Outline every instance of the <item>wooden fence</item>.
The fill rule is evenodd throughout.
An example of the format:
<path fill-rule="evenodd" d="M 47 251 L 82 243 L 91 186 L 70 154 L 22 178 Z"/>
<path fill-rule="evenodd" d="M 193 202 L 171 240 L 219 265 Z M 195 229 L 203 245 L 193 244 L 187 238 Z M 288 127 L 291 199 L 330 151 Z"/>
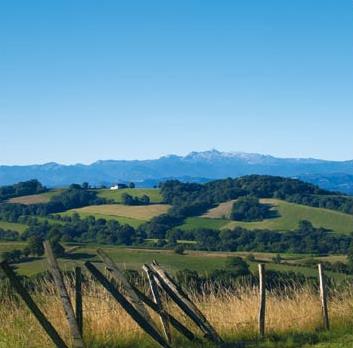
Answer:
<path fill-rule="evenodd" d="M 87 270 L 110 294 L 142 329 L 160 346 L 164 348 L 174 347 L 171 326 L 190 341 L 200 341 L 205 339 L 220 347 L 224 345 L 223 340 L 201 311 L 192 301 L 185 290 L 181 288 L 165 270 L 155 261 L 150 265 L 143 265 L 143 270 L 146 274 L 150 287 L 152 298 L 149 297 L 129 282 L 124 274 L 109 256 L 98 248 L 97 252 L 115 283 L 110 280 L 89 261 L 84 264 Z M 52 276 L 62 303 L 65 315 L 69 325 L 72 348 L 85 348 L 83 337 L 82 282 L 82 271 L 80 267 L 75 267 L 75 310 L 63 280 L 63 276 L 50 244 L 47 240 L 44 245 L 50 272 Z M 11 284 L 40 324 L 56 347 L 61 348 L 69 348 L 53 326 L 39 308 L 8 263 L 4 261 L 0 263 L 0 267 L 8 278 Z M 265 264 L 259 264 L 259 296 L 258 319 L 258 333 L 261 338 L 265 337 L 266 331 L 266 300 L 265 277 Z M 189 328 L 178 320 L 167 311 L 162 300 L 162 294 L 170 298 L 201 331 L 205 337 L 199 337 Z M 329 320 L 327 290 L 322 264 L 318 264 L 318 269 L 320 289 L 320 296 L 322 311 L 323 329 L 329 330 Z M 161 322 L 162 333 L 147 311 L 146 306 L 158 314 Z"/>

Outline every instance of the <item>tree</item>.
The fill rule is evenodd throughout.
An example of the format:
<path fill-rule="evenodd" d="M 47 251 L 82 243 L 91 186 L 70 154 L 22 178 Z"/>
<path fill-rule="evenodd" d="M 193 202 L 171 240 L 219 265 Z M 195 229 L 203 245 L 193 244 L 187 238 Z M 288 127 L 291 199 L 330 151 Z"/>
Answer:
<path fill-rule="evenodd" d="M 42 256 L 44 253 L 43 239 L 41 237 L 34 235 L 35 236 L 31 236 L 28 240 L 28 245 L 27 247 L 30 252 L 31 255 L 40 256 Z"/>
<path fill-rule="evenodd" d="M 82 189 L 87 190 L 89 189 L 89 183 L 88 182 L 84 182 L 82 185 Z"/>
<path fill-rule="evenodd" d="M 175 253 L 180 255 L 184 255 L 185 249 L 185 248 L 182 244 L 178 244 L 174 249 L 174 251 Z"/>
<path fill-rule="evenodd" d="M 132 182 L 131 181 L 128 185 L 128 186 L 130 189 L 134 189 L 135 188 L 135 184 Z"/>
<path fill-rule="evenodd" d="M 60 241 L 60 236 L 53 237 L 50 241 L 53 252 L 56 257 L 60 257 L 65 255 L 65 248 L 60 244 L 59 239 Z"/>
<path fill-rule="evenodd" d="M 278 254 L 272 258 L 273 262 L 276 264 L 280 264 L 282 262 L 282 258 L 280 254 Z"/>
<path fill-rule="evenodd" d="M 260 221 L 267 217 L 269 212 L 269 206 L 261 203 L 257 197 L 250 196 L 246 196 L 238 199 L 233 205 L 231 213 L 231 219 L 241 221 Z"/>
<path fill-rule="evenodd" d="M 228 269 L 238 276 L 241 276 L 246 275 L 250 273 L 249 269 L 249 265 L 240 257 L 228 257 L 226 260 L 226 268 Z"/>
<path fill-rule="evenodd" d="M 150 200 L 149 196 L 145 195 L 143 195 L 140 199 L 139 201 L 141 205 L 148 205 L 150 204 Z"/>

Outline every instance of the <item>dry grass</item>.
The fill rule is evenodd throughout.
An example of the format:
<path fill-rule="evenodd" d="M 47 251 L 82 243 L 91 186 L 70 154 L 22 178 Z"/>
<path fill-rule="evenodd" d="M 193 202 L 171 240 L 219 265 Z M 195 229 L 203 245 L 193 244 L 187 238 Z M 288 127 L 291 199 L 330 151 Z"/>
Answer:
<path fill-rule="evenodd" d="M 84 288 L 84 322 L 85 340 L 88 347 L 157 347 L 118 304 L 109 296 L 103 288 L 91 280 Z M 213 291 L 192 298 L 226 341 L 233 342 L 242 339 L 251 340 L 256 338 L 258 296 L 256 288 L 245 287 L 234 293 L 226 292 L 216 295 Z M 281 296 L 272 293 L 268 294 L 267 311 L 267 329 L 269 333 L 283 334 L 297 332 L 313 332 L 321 327 L 321 314 L 319 297 L 313 290 L 306 288 L 299 288 L 294 291 L 284 291 Z M 22 348 L 53 347 L 46 335 L 33 317 L 22 303 L 7 299 L 2 301 L 0 309 L 0 348 Z M 34 294 L 36 301 L 65 340 L 69 341 L 67 326 L 60 301 L 51 282 L 46 284 Z M 331 299 L 329 308 L 332 326 L 352 325 L 353 295 L 349 290 L 342 293 L 334 292 Z M 185 317 L 169 301 L 168 310 L 185 323 Z M 176 347 L 195 347 L 179 337 Z M 159 325 L 159 319 L 152 313 L 155 322 Z M 199 332 L 190 322 L 189 324 L 195 332 Z M 179 336 L 174 332 L 173 337 Z"/>
<path fill-rule="evenodd" d="M 169 205 L 161 204 L 153 204 L 145 206 L 130 206 L 118 204 L 109 204 L 105 205 L 95 205 L 71 210 L 70 212 L 74 211 L 78 213 L 90 214 L 94 215 L 95 214 L 110 216 L 124 217 L 147 221 L 154 217 L 162 214 L 167 212 L 170 207 Z"/>
<path fill-rule="evenodd" d="M 218 218 L 223 219 L 221 218 L 229 219 L 233 204 L 236 200 L 231 200 L 220 204 L 216 207 L 209 210 L 203 215 L 203 217 L 210 218 Z"/>
<path fill-rule="evenodd" d="M 30 195 L 12 198 L 9 201 L 9 203 L 15 203 L 28 205 L 33 204 L 44 203 L 48 203 L 50 199 L 50 197 L 46 195 L 38 194 L 34 194 L 36 195 Z"/>
<path fill-rule="evenodd" d="M 54 190 L 51 190 L 51 191 L 38 194 L 22 196 L 9 199 L 8 202 L 11 203 L 25 204 L 26 205 L 44 203 L 48 203 L 53 196 L 57 195 L 63 191 L 62 189 L 58 189 Z"/>

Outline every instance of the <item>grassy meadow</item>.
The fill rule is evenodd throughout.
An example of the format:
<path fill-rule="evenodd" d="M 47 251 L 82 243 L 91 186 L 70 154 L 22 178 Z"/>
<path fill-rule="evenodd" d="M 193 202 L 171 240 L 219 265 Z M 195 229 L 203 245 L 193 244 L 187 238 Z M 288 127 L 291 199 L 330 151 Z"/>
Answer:
<path fill-rule="evenodd" d="M 277 212 L 278 217 L 271 218 L 256 222 L 251 222 L 231 221 L 227 219 L 234 201 L 223 203 L 209 211 L 201 217 L 195 217 L 187 219 L 181 227 L 186 230 L 195 228 L 204 227 L 224 229 L 231 229 L 238 226 L 251 230 L 258 229 L 267 229 L 277 231 L 290 231 L 297 227 L 300 220 L 309 220 L 316 227 L 324 227 L 337 233 L 348 234 L 353 233 L 353 215 L 346 214 L 332 210 L 312 207 L 291 203 L 276 199 L 261 199 L 261 203 L 271 205 L 273 210 Z"/>
<path fill-rule="evenodd" d="M 253 273 L 257 271 L 257 266 L 259 262 L 266 263 L 266 269 L 271 270 L 285 272 L 293 272 L 300 273 L 306 276 L 318 277 L 316 268 L 300 266 L 305 260 L 314 258 L 318 261 L 336 262 L 337 261 L 346 262 L 346 257 L 342 255 L 326 256 L 319 257 L 315 256 L 299 254 L 280 254 L 284 263 L 278 264 L 274 263 L 272 259 L 276 254 L 270 253 L 256 252 L 252 253 L 246 252 L 217 252 L 195 251 L 187 251 L 185 255 L 176 254 L 173 250 L 163 249 L 134 248 L 115 246 L 91 244 L 83 244 L 72 243 L 64 245 L 68 251 L 72 246 L 80 246 L 74 252 L 70 253 L 64 258 L 59 258 L 59 263 L 64 271 L 71 271 L 75 265 L 81 265 L 88 260 L 95 263 L 99 266 L 100 260 L 96 253 L 96 249 L 100 247 L 123 269 L 130 269 L 139 270 L 144 263 L 150 263 L 155 259 L 168 270 L 172 273 L 181 270 L 187 269 L 194 270 L 205 275 L 217 269 L 224 269 L 226 266 L 227 258 L 237 256 L 247 259 L 250 254 L 255 256 L 255 261 L 247 261 Z M 14 265 L 18 273 L 22 275 L 31 276 L 44 271 L 47 269 L 47 263 L 44 257 L 38 257 L 25 262 L 18 263 Z M 16 249 L 22 249 L 26 246 L 26 242 L 0 242 L 0 253 Z M 348 278 L 343 273 L 327 272 L 327 275 L 339 281 Z"/>
<path fill-rule="evenodd" d="M 5 230 L 9 230 L 16 231 L 20 233 L 24 232 L 24 231 L 27 227 L 27 225 L 18 223 L 12 223 L 0 220 L 0 228 L 4 229 Z"/>
<path fill-rule="evenodd" d="M 48 203 L 52 197 L 53 197 L 63 191 L 63 189 L 56 189 L 54 190 L 50 190 L 50 191 L 39 194 L 22 196 L 9 199 L 8 203 L 13 203 L 29 205 L 30 204 Z"/>
<path fill-rule="evenodd" d="M 89 206 L 81 208 L 69 210 L 64 213 L 60 213 L 60 215 L 71 215 L 74 213 L 78 213 L 81 217 L 93 216 L 96 218 L 111 219 L 116 220 L 123 224 L 128 224 L 134 227 L 137 227 L 146 221 L 150 220 L 154 217 L 162 214 L 167 212 L 170 206 L 165 204 L 152 204 L 145 206 L 130 206 L 119 204 L 105 204 L 103 205 L 97 205 Z"/>

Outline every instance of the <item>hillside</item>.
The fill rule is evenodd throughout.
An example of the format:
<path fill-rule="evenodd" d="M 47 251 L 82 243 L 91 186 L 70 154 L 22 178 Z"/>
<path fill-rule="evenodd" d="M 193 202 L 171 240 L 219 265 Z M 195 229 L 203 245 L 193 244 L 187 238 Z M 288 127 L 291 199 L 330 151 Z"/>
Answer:
<path fill-rule="evenodd" d="M 337 233 L 349 234 L 353 232 L 353 215 L 342 213 L 327 209 L 310 207 L 281 200 L 275 199 L 260 199 L 261 203 L 271 205 L 273 210 L 278 213 L 278 217 L 276 217 L 257 222 L 249 222 L 231 221 L 225 217 L 229 216 L 234 200 L 219 204 L 217 207 L 211 209 L 200 217 L 189 218 L 181 228 L 188 229 L 199 227 L 204 227 L 224 229 L 231 229 L 238 226 L 251 230 L 258 229 L 266 229 L 278 231 L 287 231 L 294 230 L 298 225 L 299 221 L 304 220 L 308 220 L 316 227 L 323 227 Z"/>
<path fill-rule="evenodd" d="M 51 199 L 53 197 L 63 191 L 63 190 L 58 189 L 56 190 L 51 190 L 51 191 L 38 194 L 22 196 L 17 197 L 9 199 L 7 202 L 9 203 L 30 205 L 31 204 L 48 203 Z"/>
<path fill-rule="evenodd" d="M 123 224 L 128 224 L 134 227 L 138 227 L 140 225 L 144 222 L 149 220 L 157 216 L 167 212 L 170 207 L 169 205 L 159 204 L 153 204 L 145 206 L 128 206 L 120 204 L 106 204 L 102 205 L 94 205 L 76 209 L 69 210 L 64 213 L 59 214 L 65 216 L 69 215 L 70 216 L 74 213 L 78 213 L 82 217 L 94 216 L 97 219 L 101 218 L 109 220 L 111 219 L 116 220 Z"/>
<path fill-rule="evenodd" d="M 35 201 L 32 196 L 15 197 L 22 202 L 28 204 L 4 203 L 0 205 L 0 220 L 7 226 L 1 230 L 1 238 L 8 241 L 52 238 L 69 242 L 93 242 L 131 246 L 175 247 L 178 240 L 187 241 L 187 248 L 200 250 L 288 252 L 301 253 L 346 253 L 350 245 L 353 222 L 353 198 L 325 190 L 299 180 L 281 177 L 253 175 L 239 178 L 212 181 L 204 184 L 185 183 L 175 180 L 171 180 L 162 184 L 159 189 L 127 189 L 114 191 L 93 189 L 86 185 L 71 184 L 67 189 L 37 195 Z M 271 205 L 270 215 L 262 215 L 266 220 L 255 222 L 239 222 L 241 221 L 256 221 L 257 217 L 247 220 L 237 214 L 238 221 L 230 220 L 229 213 L 235 200 L 240 204 L 251 196 L 260 206 Z M 148 204 L 148 198 L 140 199 L 147 194 L 153 202 L 164 202 Z M 50 201 L 39 203 L 38 198 L 47 199 L 51 195 Z M 253 207 L 247 205 L 246 210 L 250 212 Z M 123 193 L 130 193 L 129 197 L 124 197 Z"/>

